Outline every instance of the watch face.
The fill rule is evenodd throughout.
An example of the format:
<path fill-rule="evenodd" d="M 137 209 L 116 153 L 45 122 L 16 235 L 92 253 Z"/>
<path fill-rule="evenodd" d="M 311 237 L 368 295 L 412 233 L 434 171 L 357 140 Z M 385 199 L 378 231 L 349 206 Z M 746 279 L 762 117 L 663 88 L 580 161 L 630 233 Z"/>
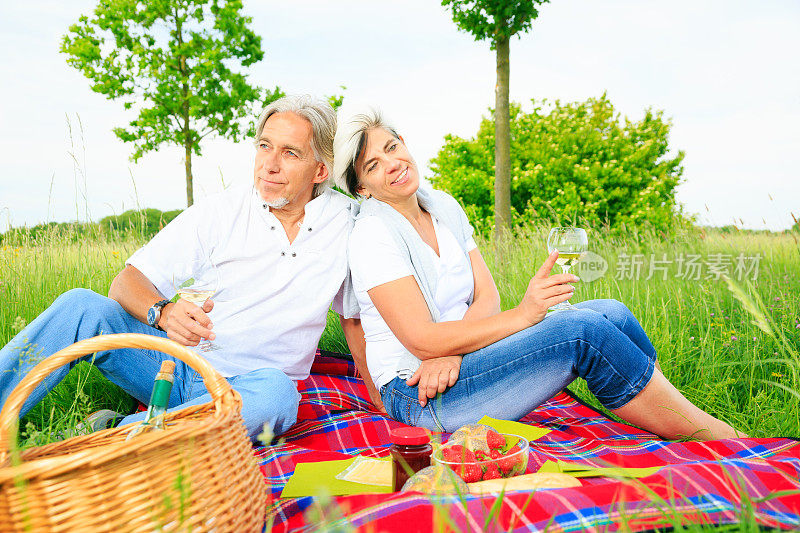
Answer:
<path fill-rule="evenodd" d="M 152 326 L 155 326 L 156 320 L 156 310 L 153 308 L 149 308 L 147 316 L 148 324 Z"/>

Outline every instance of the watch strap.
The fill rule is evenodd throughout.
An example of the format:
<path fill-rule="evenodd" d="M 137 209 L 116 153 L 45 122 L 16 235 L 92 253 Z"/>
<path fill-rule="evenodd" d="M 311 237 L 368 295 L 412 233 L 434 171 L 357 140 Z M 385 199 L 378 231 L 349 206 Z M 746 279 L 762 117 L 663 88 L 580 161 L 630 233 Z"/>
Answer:
<path fill-rule="evenodd" d="M 154 304 L 151 308 L 157 310 L 157 316 L 154 324 L 151 324 L 152 327 L 159 330 L 164 331 L 158 324 L 158 322 L 160 319 L 162 310 L 167 304 L 172 303 L 171 301 L 166 299 L 162 299 Z"/>

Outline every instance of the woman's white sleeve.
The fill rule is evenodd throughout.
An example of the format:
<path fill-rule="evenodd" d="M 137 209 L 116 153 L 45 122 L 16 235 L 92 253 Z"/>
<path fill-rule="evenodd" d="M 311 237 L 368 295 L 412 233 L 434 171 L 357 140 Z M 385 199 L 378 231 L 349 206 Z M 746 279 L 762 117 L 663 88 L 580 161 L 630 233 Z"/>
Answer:
<path fill-rule="evenodd" d="M 382 221 L 376 217 L 368 217 L 357 220 L 349 241 L 349 262 L 355 291 L 367 291 L 375 287 L 413 274 L 392 236 Z"/>

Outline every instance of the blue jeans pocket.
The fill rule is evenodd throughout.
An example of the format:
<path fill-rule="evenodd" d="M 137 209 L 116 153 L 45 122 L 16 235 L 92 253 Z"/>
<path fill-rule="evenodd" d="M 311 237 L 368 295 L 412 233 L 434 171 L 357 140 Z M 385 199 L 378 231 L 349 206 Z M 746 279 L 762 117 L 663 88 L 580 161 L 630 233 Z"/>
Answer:
<path fill-rule="evenodd" d="M 419 427 L 423 427 L 432 431 L 440 432 L 445 431 L 435 411 L 434 404 L 434 398 L 429 400 L 424 407 L 420 405 L 418 398 L 412 398 L 403 392 L 390 388 L 388 396 L 390 401 L 387 409 L 390 415 L 396 420 L 408 425 Z"/>

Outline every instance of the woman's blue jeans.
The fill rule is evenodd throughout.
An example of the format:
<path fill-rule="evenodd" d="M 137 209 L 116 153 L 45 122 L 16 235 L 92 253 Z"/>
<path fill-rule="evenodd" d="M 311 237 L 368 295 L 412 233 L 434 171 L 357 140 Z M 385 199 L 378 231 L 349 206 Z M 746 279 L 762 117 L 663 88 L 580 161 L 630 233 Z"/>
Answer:
<path fill-rule="evenodd" d="M 590 390 L 606 408 L 615 409 L 623 406 L 641 392 L 653 376 L 656 352 L 638 321 L 625 305 L 615 300 L 593 300 L 575 304 L 580 310 L 552 313 L 539 323 L 488 346 L 463 356 L 459 378 L 455 385 L 428 402 L 424 408 L 420 406 L 416 386 L 410 387 L 399 377 L 381 388 L 382 399 L 389 414 L 398 421 L 436 431 L 451 432 L 463 425 L 477 422 L 483 415 L 506 420 L 518 420 L 559 392 L 578 377 L 584 378 Z"/>
<path fill-rule="evenodd" d="M 102 334 L 121 333 L 139 333 L 166 337 L 166 333 L 155 329 L 139 321 L 129 314 L 115 301 L 86 289 L 74 289 L 65 293 L 0 350 L 0 405 L 4 405 L 10 393 L 31 368 L 50 355 L 80 340 Z M 189 406 L 203 404 L 211 400 L 200 375 L 181 361 L 157 351 L 136 349 L 115 349 L 83 357 L 50 374 L 30 395 L 23 406 L 20 416 L 24 415 L 64 378 L 71 368 L 81 361 L 92 361 L 104 376 L 143 403 L 148 403 L 156 375 L 163 359 L 176 361 L 175 379 L 169 402 L 170 411 Z M 262 431 L 264 423 L 269 423 L 275 434 L 283 433 L 295 423 L 300 396 L 293 381 L 278 369 L 266 368 L 226 379 L 242 397 L 242 416 L 251 439 Z M 120 424 L 142 421 L 146 413 L 138 413 L 125 417 Z"/>

